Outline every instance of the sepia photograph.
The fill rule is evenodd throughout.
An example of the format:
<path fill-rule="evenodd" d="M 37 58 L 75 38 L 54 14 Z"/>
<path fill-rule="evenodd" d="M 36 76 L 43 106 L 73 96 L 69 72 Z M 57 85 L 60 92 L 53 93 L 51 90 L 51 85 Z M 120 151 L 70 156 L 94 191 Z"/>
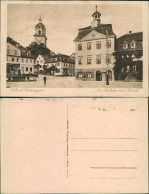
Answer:
<path fill-rule="evenodd" d="M 124 88 L 142 88 L 143 76 L 143 41 L 142 6 L 138 5 L 121 5 L 117 3 L 117 5 L 95 4 L 88 5 L 84 4 L 79 5 L 63 4 L 64 5 L 54 4 L 46 5 L 42 4 L 38 5 L 10 4 L 7 7 L 7 74 L 6 79 L 7 83 L 7 87 L 28 87 L 32 88 L 36 87 L 59 88 L 96 88 L 101 87 Z"/>
<path fill-rule="evenodd" d="M 2 36 L 1 48 L 2 48 L 2 92 L 3 96 L 68 96 L 144 96 L 148 96 L 148 22 L 146 19 L 148 16 L 148 2 L 116 2 L 112 1 L 107 2 L 73 1 L 68 2 L 64 1 L 50 2 L 46 2 L 36 1 L 32 3 L 26 2 L 7 2 L 2 2 L 2 12 L 1 16 Z"/>

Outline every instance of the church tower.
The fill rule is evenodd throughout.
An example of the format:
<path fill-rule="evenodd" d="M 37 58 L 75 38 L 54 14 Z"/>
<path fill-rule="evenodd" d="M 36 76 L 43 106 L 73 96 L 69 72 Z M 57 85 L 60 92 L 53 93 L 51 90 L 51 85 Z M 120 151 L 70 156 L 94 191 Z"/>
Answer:
<path fill-rule="evenodd" d="M 96 5 L 96 10 L 92 15 L 93 19 L 91 25 L 92 28 L 97 27 L 100 25 L 100 20 L 101 22 L 100 18 L 101 14 L 97 11 L 97 7 Z"/>
<path fill-rule="evenodd" d="M 45 45 L 46 46 L 47 37 L 46 36 L 46 29 L 43 23 L 42 22 L 41 16 L 40 15 L 39 22 L 35 27 L 35 31 L 34 40 L 37 44 L 41 44 L 41 43 Z"/>

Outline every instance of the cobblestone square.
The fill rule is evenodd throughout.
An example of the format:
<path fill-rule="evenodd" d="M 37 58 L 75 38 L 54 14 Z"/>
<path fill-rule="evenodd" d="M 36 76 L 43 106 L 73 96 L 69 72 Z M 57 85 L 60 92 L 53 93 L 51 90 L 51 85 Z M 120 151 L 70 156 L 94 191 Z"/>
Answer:
<path fill-rule="evenodd" d="M 108 84 L 107 86 L 105 81 L 89 81 L 75 80 L 75 77 L 61 77 L 45 76 L 47 77 L 47 81 L 45 87 L 44 85 L 44 81 L 43 79 L 44 75 L 39 75 L 39 77 L 35 80 L 37 81 L 21 82 L 7 82 L 7 88 L 142 88 L 142 82 L 134 82 L 116 81 L 110 81 L 110 82 L 109 86 Z"/>

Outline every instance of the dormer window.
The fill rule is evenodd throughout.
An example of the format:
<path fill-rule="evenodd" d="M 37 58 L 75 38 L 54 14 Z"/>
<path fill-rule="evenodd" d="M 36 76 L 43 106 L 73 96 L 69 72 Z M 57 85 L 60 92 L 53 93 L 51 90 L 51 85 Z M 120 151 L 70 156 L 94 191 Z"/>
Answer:
<path fill-rule="evenodd" d="M 133 41 L 131 43 L 131 48 L 135 48 L 136 47 L 136 43 L 137 42 Z"/>
<path fill-rule="evenodd" d="M 128 43 L 126 42 L 124 42 L 123 47 L 123 49 L 127 49 L 128 47 Z"/>

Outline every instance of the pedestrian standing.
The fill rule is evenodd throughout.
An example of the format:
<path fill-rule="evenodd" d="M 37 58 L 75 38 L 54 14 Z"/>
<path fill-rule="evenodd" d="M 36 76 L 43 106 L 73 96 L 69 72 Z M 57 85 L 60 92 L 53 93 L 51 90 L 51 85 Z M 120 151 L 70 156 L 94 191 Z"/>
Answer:
<path fill-rule="evenodd" d="M 46 79 L 47 79 L 45 75 L 43 79 L 44 79 L 44 85 L 46 85 Z"/>

